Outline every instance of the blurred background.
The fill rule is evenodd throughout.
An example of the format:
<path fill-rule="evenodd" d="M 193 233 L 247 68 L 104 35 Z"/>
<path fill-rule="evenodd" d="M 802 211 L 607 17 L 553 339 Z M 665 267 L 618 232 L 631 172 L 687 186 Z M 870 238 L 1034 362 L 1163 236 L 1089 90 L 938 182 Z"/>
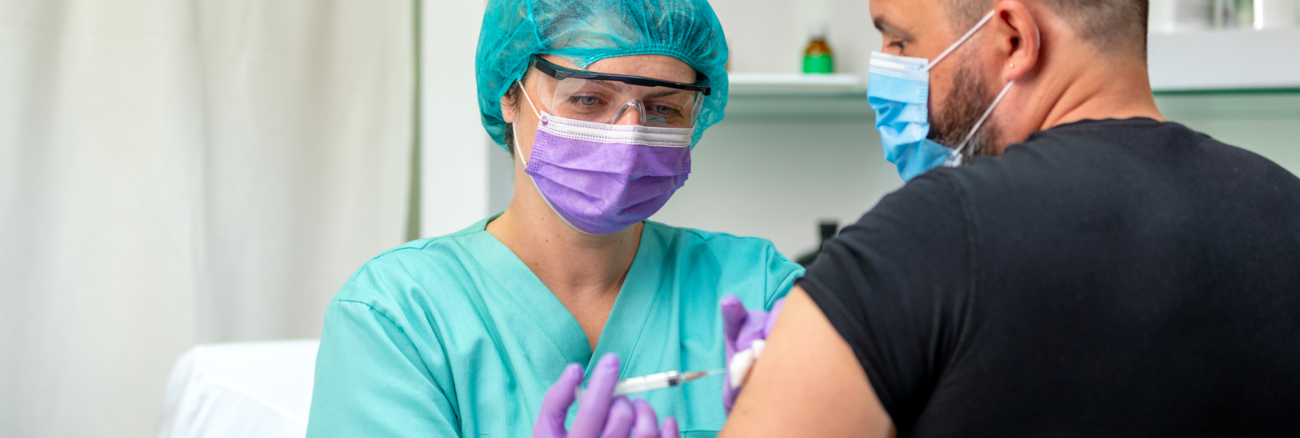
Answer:
<path fill-rule="evenodd" d="M 511 197 L 511 157 L 492 143 L 478 122 L 473 61 L 485 0 L 0 0 L 0 437 L 136 437 L 157 434 L 169 372 L 183 352 L 198 344 L 319 337 L 324 307 L 350 274 L 369 258 L 408 240 L 451 233 L 503 209 Z M 818 222 L 850 223 L 902 182 L 883 155 L 864 94 L 867 54 L 881 45 L 864 0 L 713 0 L 730 42 L 732 94 L 726 117 L 695 147 L 691 180 L 653 220 L 670 224 L 769 238 L 791 259 L 818 247 Z M 1300 36 L 1295 0 L 1153 0 L 1149 60 L 1158 103 L 1166 117 L 1300 171 Z"/>

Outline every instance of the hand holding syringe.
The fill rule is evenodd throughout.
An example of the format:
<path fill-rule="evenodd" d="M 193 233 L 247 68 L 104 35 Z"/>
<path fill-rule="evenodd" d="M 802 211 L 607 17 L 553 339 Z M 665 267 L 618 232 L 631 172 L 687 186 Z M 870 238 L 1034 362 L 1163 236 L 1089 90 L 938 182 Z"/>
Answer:
<path fill-rule="evenodd" d="M 725 337 L 724 342 L 729 344 L 728 349 L 727 366 L 733 371 L 729 381 L 724 383 L 723 395 L 725 408 L 729 412 L 735 397 L 747 376 L 749 371 L 765 345 L 766 335 L 770 332 L 777 315 L 783 306 L 785 298 L 778 300 L 769 312 L 758 310 L 748 312 L 735 296 L 727 296 L 722 299 L 722 312 L 724 319 Z M 621 380 L 615 386 L 613 397 L 673 387 L 707 376 L 723 374 L 726 368 L 706 371 L 692 371 L 684 372 L 672 371 L 653 374 Z M 580 400 L 585 390 L 580 387 L 575 389 L 575 394 Z"/>
<path fill-rule="evenodd" d="M 724 323 L 724 341 L 726 345 L 729 376 L 723 387 L 723 402 L 725 410 L 729 413 L 739 392 L 748 376 L 750 370 L 765 347 L 766 338 L 770 332 L 785 301 L 783 297 L 774 303 L 770 311 L 757 310 L 747 310 L 735 296 L 728 295 L 722 298 L 720 305 Z"/>
<path fill-rule="evenodd" d="M 614 388 L 613 397 L 679 386 L 691 381 L 708 376 L 722 374 L 726 369 L 715 369 L 707 371 L 689 371 L 685 372 L 671 371 L 630 378 L 619 381 Z M 575 388 L 575 394 L 579 400 L 583 398 L 584 388 Z"/>

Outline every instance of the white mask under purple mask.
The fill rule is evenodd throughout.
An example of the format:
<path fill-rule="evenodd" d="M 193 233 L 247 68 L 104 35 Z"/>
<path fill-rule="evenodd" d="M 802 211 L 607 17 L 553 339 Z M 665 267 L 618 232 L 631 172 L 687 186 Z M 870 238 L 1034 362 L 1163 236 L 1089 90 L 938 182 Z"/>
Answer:
<path fill-rule="evenodd" d="M 544 200 L 568 225 L 582 233 L 596 235 L 613 233 L 645 220 L 662 208 L 675 191 L 684 185 L 690 171 L 691 128 L 673 128 L 607 124 L 568 119 L 538 111 L 525 91 L 523 95 L 540 121 L 529 156 L 525 160 L 516 140 L 515 150 Z"/>

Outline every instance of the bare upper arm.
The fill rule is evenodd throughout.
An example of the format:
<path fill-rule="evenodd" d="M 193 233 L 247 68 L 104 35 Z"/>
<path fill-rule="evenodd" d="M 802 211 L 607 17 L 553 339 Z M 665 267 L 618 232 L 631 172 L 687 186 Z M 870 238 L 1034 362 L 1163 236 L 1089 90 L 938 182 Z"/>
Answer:
<path fill-rule="evenodd" d="M 756 364 L 737 401 L 722 432 L 721 437 L 777 437 L 800 436 L 836 437 L 887 437 L 891 435 L 892 422 L 878 400 L 863 370 L 850 347 L 842 338 L 803 289 L 796 286 L 790 293 L 770 336 L 761 358 Z"/>

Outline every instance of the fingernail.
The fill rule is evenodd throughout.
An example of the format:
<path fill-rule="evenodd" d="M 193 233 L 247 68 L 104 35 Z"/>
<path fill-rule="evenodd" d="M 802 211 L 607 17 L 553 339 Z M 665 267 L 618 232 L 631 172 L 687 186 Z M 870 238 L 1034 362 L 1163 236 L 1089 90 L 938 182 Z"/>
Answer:
<path fill-rule="evenodd" d="M 570 375 L 577 374 L 581 375 L 582 370 L 580 365 L 576 363 L 570 363 L 568 366 L 567 364 L 564 374 Z"/>
<path fill-rule="evenodd" d="M 739 304 L 739 300 L 736 296 L 732 295 L 725 295 L 720 301 L 720 305 L 725 306 L 733 306 Z"/>

